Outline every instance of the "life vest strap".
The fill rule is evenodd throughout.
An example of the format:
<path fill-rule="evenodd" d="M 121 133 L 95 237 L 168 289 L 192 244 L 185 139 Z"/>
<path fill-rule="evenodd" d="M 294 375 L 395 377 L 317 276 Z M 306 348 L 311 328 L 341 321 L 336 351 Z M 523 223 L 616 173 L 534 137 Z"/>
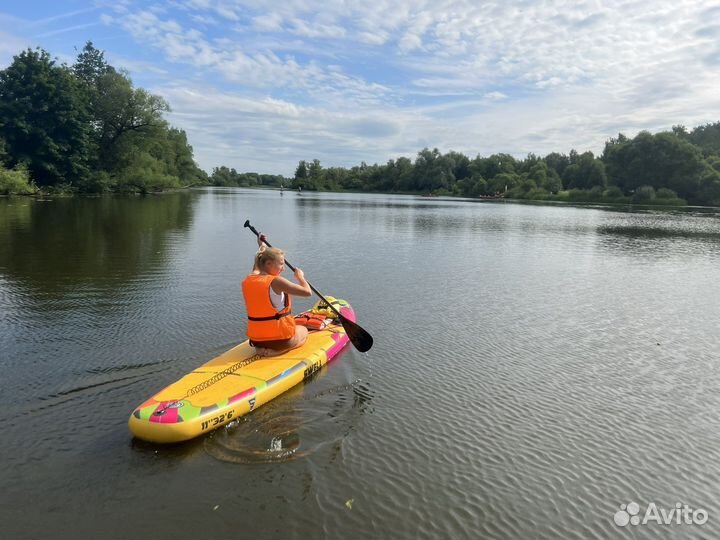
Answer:
<path fill-rule="evenodd" d="M 276 315 L 268 317 L 252 317 L 248 315 L 248 320 L 258 322 L 263 321 L 278 320 L 284 317 L 290 316 L 292 314 L 291 311 L 287 311 L 283 313 L 277 313 Z"/>

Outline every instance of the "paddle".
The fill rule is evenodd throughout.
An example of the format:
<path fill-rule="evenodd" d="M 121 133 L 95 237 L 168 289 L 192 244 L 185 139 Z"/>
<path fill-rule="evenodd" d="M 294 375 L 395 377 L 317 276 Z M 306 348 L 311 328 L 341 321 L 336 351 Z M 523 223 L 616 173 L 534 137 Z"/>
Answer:
<path fill-rule="evenodd" d="M 342 315 L 313 285 L 308 282 L 309 286 L 314 293 L 323 300 L 328 307 L 337 315 L 351 342 L 359 352 L 366 352 L 373 346 L 373 339 L 371 335 L 356 323 Z M 260 234 L 250 223 L 247 219 L 243 226 L 250 229 L 259 239 Z M 294 273 L 295 267 L 285 258 L 285 263 Z M 273 247 L 265 240 L 264 243 L 269 247 Z"/>

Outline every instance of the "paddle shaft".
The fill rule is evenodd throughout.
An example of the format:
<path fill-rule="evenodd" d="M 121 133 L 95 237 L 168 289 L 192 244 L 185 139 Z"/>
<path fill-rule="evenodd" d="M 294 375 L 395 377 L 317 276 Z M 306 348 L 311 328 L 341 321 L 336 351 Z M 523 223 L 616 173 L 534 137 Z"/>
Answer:
<path fill-rule="evenodd" d="M 326 303 L 328 307 L 340 317 L 344 319 L 344 316 L 322 295 L 310 282 L 306 280 L 311 290 Z M 259 239 L 260 233 L 249 223 L 248 219 L 243 226 L 249 228 Z M 296 268 L 285 258 L 285 263 L 291 271 L 295 272 Z M 269 247 L 274 247 L 266 240 L 262 241 Z"/>

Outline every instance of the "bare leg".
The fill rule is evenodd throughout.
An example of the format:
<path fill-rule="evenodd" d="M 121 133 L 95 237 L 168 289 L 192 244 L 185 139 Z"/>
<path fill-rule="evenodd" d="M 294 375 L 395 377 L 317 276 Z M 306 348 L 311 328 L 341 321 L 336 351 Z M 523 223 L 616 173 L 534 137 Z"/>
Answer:
<path fill-rule="evenodd" d="M 271 357 L 280 355 L 288 351 L 301 346 L 306 342 L 308 334 L 307 328 L 298 324 L 295 329 L 295 335 L 288 340 L 261 343 L 255 346 L 256 352 L 258 355 L 266 357 Z"/>

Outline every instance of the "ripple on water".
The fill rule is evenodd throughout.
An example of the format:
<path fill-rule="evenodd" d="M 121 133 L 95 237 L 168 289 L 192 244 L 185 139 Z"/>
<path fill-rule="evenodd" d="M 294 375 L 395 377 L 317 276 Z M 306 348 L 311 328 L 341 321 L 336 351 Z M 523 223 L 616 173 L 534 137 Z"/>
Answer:
<path fill-rule="evenodd" d="M 372 390 L 366 382 L 358 380 L 354 382 L 319 389 L 312 383 L 317 377 L 296 387 L 257 410 L 236 420 L 217 430 L 205 439 L 205 449 L 208 454 L 222 461 L 247 464 L 258 463 L 284 462 L 307 457 L 326 447 L 337 445 L 352 431 L 356 415 L 369 412 L 369 403 L 372 398 Z"/>

